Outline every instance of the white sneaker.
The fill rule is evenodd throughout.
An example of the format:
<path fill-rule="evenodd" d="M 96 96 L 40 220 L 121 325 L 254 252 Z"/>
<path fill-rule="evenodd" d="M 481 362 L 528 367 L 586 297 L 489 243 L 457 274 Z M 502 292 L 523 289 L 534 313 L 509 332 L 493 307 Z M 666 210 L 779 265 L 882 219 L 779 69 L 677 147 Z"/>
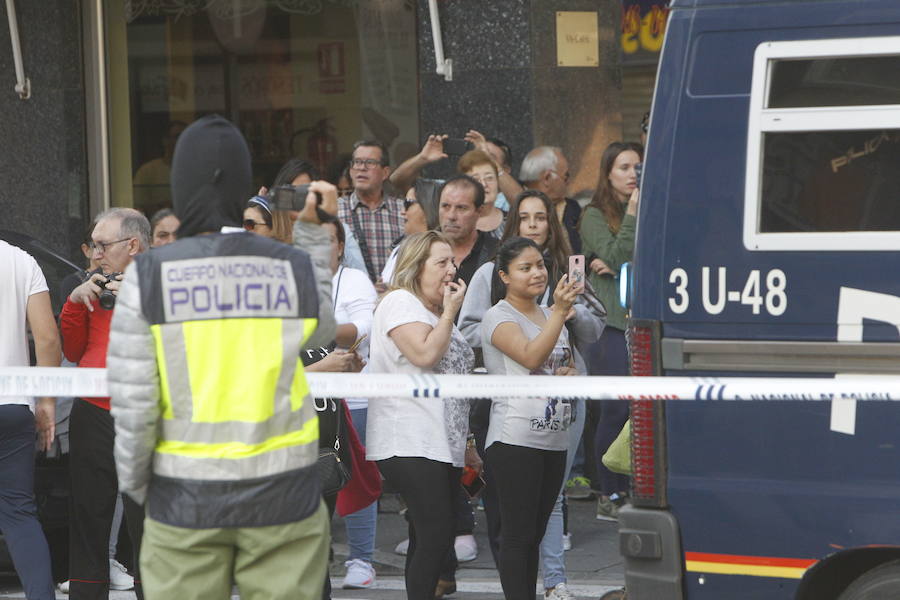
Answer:
<path fill-rule="evenodd" d="M 572 548 L 572 533 L 568 533 L 563 535 L 563 551 L 570 551 Z"/>
<path fill-rule="evenodd" d="M 405 556 L 408 552 L 409 543 L 409 539 L 405 539 L 398 544 L 395 548 L 394 552 L 399 555 Z"/>
<path fill-rule="evenodd" d="M 69 594 L 69 591 L 70 581 L 68 580 L 58 584 L 57 588 L 61 593 L 65 594 Z"/>
<path fill-rule="evenodd" d="M 576 598 L 568 589 L 566 583 L 560 583 L 550 590 L 546 590 L 544 596 L 545 600 L 576 600 Z"/>
<path fill-rule="evenodd" d="M 360 559 L 353 559 L 345 562 L 347 568 L 347 572 L 342 584 L 342 589 L 366 589 L 374 586 L 376 577 L 375 571 L 370 563 Z"/>
<path fill-rule="evenodd" d="M 476 540 L 472 534 L 456 536 L 454 546 L 458 562 L 468 562 L 473 560 L 477 557 L 478 551 Z"/>
<path fill-rule="evenodd" d="M 130 576 L 124 566 L 114 559 L 109 559 L 110 569 L 110 582 L 109 589 L 114 590 L 130 590 L 134 588 L 134 581 L 132 576 Z"/>

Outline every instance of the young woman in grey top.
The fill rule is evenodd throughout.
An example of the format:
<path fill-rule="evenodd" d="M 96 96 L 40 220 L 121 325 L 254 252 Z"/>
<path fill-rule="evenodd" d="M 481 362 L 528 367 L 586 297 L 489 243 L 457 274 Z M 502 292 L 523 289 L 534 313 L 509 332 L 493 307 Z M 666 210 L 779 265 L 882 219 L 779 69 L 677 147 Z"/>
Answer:
<path fill-rule="evenodd" d="M 486 464 L 498 492 L 502 528 L 498 569 L 506 599 L 533 598 L 537 577 L 539 546 L 564 477 L 573 406 L 565 399 L 494 398 L 487 439 Z M 548 277 L 543 256 L 534 241 L 524 238 L 511 238 L 502 244 L 494 263 L 504 297 L 484 315 L 482 323 L 482 347 L 486 367 L 491 374 L 576 375 L 572 348 L 564 325 L 577 295 L 574 285 L 562 275 L 553 293 L 553 308 L 541 307 L 538 302 L 547 287 Z"/>

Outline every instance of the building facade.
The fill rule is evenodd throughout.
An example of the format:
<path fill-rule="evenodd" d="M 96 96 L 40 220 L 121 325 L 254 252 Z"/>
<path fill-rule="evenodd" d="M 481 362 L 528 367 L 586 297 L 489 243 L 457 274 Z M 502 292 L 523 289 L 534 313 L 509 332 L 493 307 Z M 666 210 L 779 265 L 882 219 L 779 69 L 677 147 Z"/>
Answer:
<path fill-rule="evenodd" d="M 600 154 L 607 143 L 619 139 L 638 140 L 640 116 L 649 109 L 656 63 L 666 22 L 661 0 L 196 0 L 13 0 L 17 17 L 0 31 L 0 128 L 4 141 L 0 178 L 1 229 L 22 231 L 73 257 L 91 216 L 109 206 L 133 206 L 150 213 L 169 204 L 168 175 L 172 148 L 182 128 L 203 114 L 220 113 L 239 125 L 252 149 L 255 185 L 268 185 L 281 164 L 292 155 L 308 158 L 327 174 L 338 172 L 356 139 L 377 138 L 389 146 L 393 165 L 417 152 L 429 132 L 461 137 L 471 128 L 504 140 L 513 148 L 515 169 L 529 148 L 543 143 L 562 147 L 570 160 L 570 194 L 595 188 Z M 17 95 L 13 22 L 17 27 L 23 69 L 30 83 L 30 98 Z M 453 73 L 438 73 L 434 33 L 436 29 Z M 443 160 L 426 173 L 439 178 L 453 172 L 454 164 Z"/>

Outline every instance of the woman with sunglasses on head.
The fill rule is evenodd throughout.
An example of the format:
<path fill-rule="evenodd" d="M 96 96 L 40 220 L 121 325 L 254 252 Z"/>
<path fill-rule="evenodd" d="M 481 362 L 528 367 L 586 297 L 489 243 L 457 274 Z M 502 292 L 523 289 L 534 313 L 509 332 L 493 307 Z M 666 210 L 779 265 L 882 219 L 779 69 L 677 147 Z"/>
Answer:
<path fill-rule="evenodd" d="M 539 549 L 552 510 L 564 480 L 571 422 L 576 408 L 569 399 L 543 398 L 493 398 L 486 444 L 486 466 L 498 496 L 501 525 L 501 536 L 498 568 L 505 597 L 509 600 L 533 599 L 537 577 Z M 549 275 L 541 250 L 532 239 L 513 237 L 503 242 L 495 258 L 494 275 L 498 281 L 491 292 L 497 303 L 485 313 L 481 331 L 484 360 L 489 375 L 576 375 L 573 348 L 565 325 L 577 296 L 576 285 L 563 274 L 554 288 L 552 309 L 540 305 L 548 286 Z"/>
<path fill-rule="evenodd" d="M 642 161 L 643 147 L 635 143 L 614 142 L 605 149 L 601 158 L 601 172 L 593 199 L 583 212 L 579 226 L 589 281 L 609 309 L 608 326 L 590 355 L 591 362 L 597 365 L 593 373 L 605 375 L 629 375 L 627 346 L 625 337 L 626 313 L 618 302 L 619 272 L 622 265 L 633 258 L 639 192 L 635 166 Z M 617 520 L 618 507 L 624 503 L 630 481 L 627 476 L 611 472 L 602 463 L 601 458 L 621 430 L 628 417 L 628 403 L 612 400 L 599 401 L 601 414 L 596 429 L 594 446 L 600 496 L 597 509 L 597 518 L 603 520 Z"/>
<path fill-rule="evenodd" d="M 248 201 L 243 214 L 243 226 L 245 230 L 267 237 L 272 238 L 273 217 L 267 199 L 259 195 L 253 197 Z"/>

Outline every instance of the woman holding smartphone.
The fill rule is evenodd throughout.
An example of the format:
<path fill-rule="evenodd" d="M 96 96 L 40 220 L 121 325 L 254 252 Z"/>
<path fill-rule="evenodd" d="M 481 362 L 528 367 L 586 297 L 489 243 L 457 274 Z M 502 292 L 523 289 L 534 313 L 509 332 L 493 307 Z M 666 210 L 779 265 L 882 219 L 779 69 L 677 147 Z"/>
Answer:
<path fill-rule="evenodd" d="M 533 599 L 537 578 L 539 547 L 564 478 L 573 405 L 566 399 L 544 398 L 494 398 L 486 444 L 487 467 L 496 486 L 501 518 L 501 536 L 498 571 L 507 600 Z M 577 375 L 571 345 L 565 323 L 577 296 L 576 287 L 564 274 L 554 288 L 552 309 L 538 304 L 547 286 L 548 274 L 543 255 L 535 242 L 525 238 L 512 238 L 502 244 L 495 260 L 495 273 L 501 283 L 492 291 L 502 298 L 484 315 L 481 331 L 484 360 L 489 374 L 531 375 Z"/>
<path fill-rule="evenodd" d="M 553 304 L 552 292 L 563 275 L 569 260 L 570 251 L 567 238 L 549 198 L 539 191 L 530 190 L 522 193 L 512 201 L 503 242 L 518 236 L 532 240 L 542 252 L 548 277 L 546 290 L 538 302 L 542 307 Z M 553 509 L 541 547 L 541 564 L 546 597 L 550 600 L 569 598 L 564 556 L 564 542 L 563 495 L 561 490 Z M 479 351 L 482 347 L 481 328 L 483 316 L 499 297 L 492 299 L 494 288 L 502 283 L 493 275 L 495 263 L 487 263 L 478 269 L 472 279 L 460 312 L 459 327 L 472 347 Z M 590 345 L 600 337 L 605 323 L 605 309 L 589 289 L 583 294 L 579 295 L 567 325 L 573 347 L 576 366 L 580 372 L 587 372 L 582 356 Z M 494 485 L 488 472 L 486 476 L 487 484 L 483 496 L 488 535 L 495 561 L 499 564 L 499 544 L 500 521 Z M 581 436 L 585 420 L 584 402 L 576 399 L 565 472 L 570 470 Z M 490 411 L 490 401 L 479 401 L 474 408 L 473 424 L 482 424 L 475 432 L 479 450 L 483 448 Z"/>

